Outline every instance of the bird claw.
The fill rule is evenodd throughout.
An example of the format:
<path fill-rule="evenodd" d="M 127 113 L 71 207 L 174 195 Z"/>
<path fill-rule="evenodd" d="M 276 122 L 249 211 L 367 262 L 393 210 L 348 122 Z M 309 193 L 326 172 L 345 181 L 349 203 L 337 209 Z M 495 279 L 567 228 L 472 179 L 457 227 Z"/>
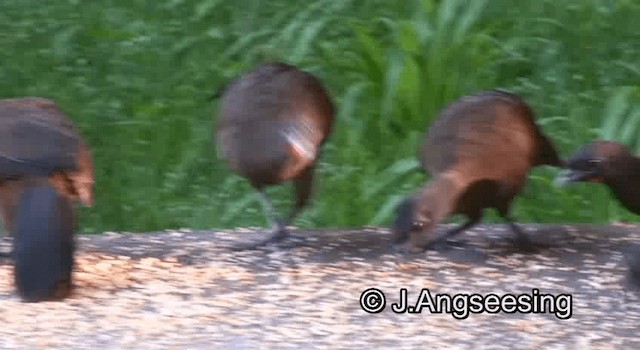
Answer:
<path fill-rule="evenodd" d="M 467 247 L 468 246 L 468 242 L 464 241 L 457 241 L 446 239 L 447 240 L 432 243 L 431 245 L 435 251 L 445 251 L 453 249 L 463 249 Z"/>
<path fill-rule="evenodd" d="M 265 238 L 259 241 L 255 242 L 251 242 L 241 243 L 232 247 L 232 249 L 237 251 L 244 250 L 252 250 L 260 248 L 271 244 L 280 242 L 289 236 L 289 232 L 287 231 L 283 222 L 279 220 L 275 223 L 271 233 Z"/>
<path fill-rule="evenodd" d="M 391 247 L 394 252 L 404 255 L 415 255 L 424 252 L 426 249 L 426 247 L 417 246 L 408 242 L 404 242 L 406 243 L 392 243 Z"/>
<path fill-rule="evenodd" d="M 434 239 L 422 244 L 412 244 L 411 242 L 407 242 L 403 244 L 393 244 L 392 246 L 395 251 L 403 254 L 408 255 L 418 254 L 430 249 L 437 251 L 446 251 L 452 249 L 463 249 L 469 244 L 464 241 L 456 241 L 448 239 L 440 240 L 442 239 Z"/>

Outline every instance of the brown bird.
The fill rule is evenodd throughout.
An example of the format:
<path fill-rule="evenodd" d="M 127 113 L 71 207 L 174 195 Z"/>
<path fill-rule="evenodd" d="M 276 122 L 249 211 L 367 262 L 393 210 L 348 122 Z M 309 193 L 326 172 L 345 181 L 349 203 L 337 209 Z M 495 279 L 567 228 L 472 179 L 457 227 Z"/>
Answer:
<path fill-rule="evenodd" d="M 514 222 L 510 210 L 513 199 L 520 193 L 526 183 L 528 173 L 532 167 L 541 165 L 560 166 L 562 162 L 550 140 L 543 134 L 535 122 L 534 113 L 520 96 L 501 90 L 491 90 L 464 97 L 446 107 L 435 120 L 427 132 L 424 143 L 419 150 L 421 165 L 432 176 L 432 181 L 420 190 L 407 198 L 396 208 L 397 217 L 392 226 L 393 241 L 397 244 L 403 242 L 406 251 L 416 252 L 466 230 L 481 221 L 484 209 L 493 207 L 506 220 L 517 238 L 517 242 L 522 249 L 530 251 L 534 249 L 528 237 Z M 443 234 L 438 235 L 432 234 L 440 220 L 454 214 L 463 214 L 467 216 L 467 222 Z"/>
<path fill-rule="evenodd" d="M 640 167 L 640 158 L 636 157 L 627 146 L 613 141 L 597 140 L 584 145 L 574 152 L 566 161 L 565 169 L 559 173 L 556 179 L 556 185 L 565 186 L 572 183 L 583 182 L 601 183 L 608 187 L 613 196 L 630 212 L 640 215 Z M 640 247 L 634 246 L 624 252 L 629 269 L 631 280 L 640 286 Z"/>
<path fill-rule="evenodd" d="M 94 172 L 91 152 L 70 119 L 49 99 L 34 97 L 0 99 L 0 209 L 6 232 L 13 236 L 13 255 L 15 267 L 15 282 L 24 301 L 37 301 L 66 296 L 71 290 L 71 268 L 73 260 L 73 232 L 75 228 L 74 212 L 71 203 L 78 201 L 87 206 L 92 206 L 94 201 Z"/>
<path fill-rule="evenodd" d="M 270 62 L 261 65 L 246 73 L 226 86 L 221 93 L 222 98 L 215 129 L 218 154 L 236 173 L 247 179 L 255 190 L 273 227 L 271 234 L 262 241 L 240 247 L 250 249 L 287 238 L 286 225 L 292 221 L 306 205 L 311 196 L 315 167 L 323 147 L 333 129 L 335 108 L 328 92 L 319 78 L 294 66 L 277 62 Z M 278 215 L 264 190 L 267 186 L 279 184 L 289 180 L 293 181 L 296 200 L 288 217 L 284 220 Z"/>
<path fill-rule="evenodd" d="M 556 178 L 556 184 L 563 186 L 578 182 L 591 182 L 604 183 L 625 208 L 634 213 L 640 215 L 640 167 L 640 158 L 634 156 L 630 149 L 624 145 L 611 141 L 598 140 L 584 145 L 572 154 L 566 161 L 566 169 L 560 172 Z"/>

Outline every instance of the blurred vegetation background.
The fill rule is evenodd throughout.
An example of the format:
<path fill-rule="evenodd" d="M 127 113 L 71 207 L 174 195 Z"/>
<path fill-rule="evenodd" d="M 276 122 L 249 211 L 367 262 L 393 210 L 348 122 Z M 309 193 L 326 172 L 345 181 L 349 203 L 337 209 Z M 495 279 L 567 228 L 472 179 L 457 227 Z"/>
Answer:
<path fill-rule="evenodd" d="M 53 98 L 77 123 L 92 146 L 97 167 L 96 206 L 82 212 L 83 232 L 110 230 L 147 231 L 176 227 L 211 228 L 265 225 L 262 210 L 248 184 L 217 160 L 211 132 L 217 104 L 207 99 L 221 85 L 264 60 L 283 60 L 318 74 L 328 85 L 339 109 L 339 122 L 322 159 L 313 205 L 295 222 L 301 227 L 343 227 L 389 224 L 398 199 L 421 186 L 427 178 L 417 165 L 415 150 L 428 124 L 448 102 L 476 90 L 499 87 L 522 94 L 535 109 L 540 126 L 551 136 L 564 156 L 593 137 L 619 140 L 640 151 L 640 2 L 633 0 L 508 1 L 504 0 L 358 0 L 172 0 L 162 1 L 140 0 L 6 0 L 0 1 L 0 97 L 35 95 Z M 526 191 L 517 201 L 514 214 L 522 222 L 604 222 L 639 219 L 621 208 L 602 185 L 584 184 L 561 190 L 552 185 L 555 169 L 539 168 L 532 173 Z M 289 210 L 291 189 L 289 185 L 270 189 L 280 210 Z M 490 211 L 488 221 L 498 218 Z"/>

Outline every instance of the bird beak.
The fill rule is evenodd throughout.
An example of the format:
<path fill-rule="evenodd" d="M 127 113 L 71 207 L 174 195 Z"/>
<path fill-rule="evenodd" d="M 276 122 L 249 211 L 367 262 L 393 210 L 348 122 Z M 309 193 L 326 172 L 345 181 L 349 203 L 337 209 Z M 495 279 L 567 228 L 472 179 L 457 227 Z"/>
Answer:
<path fill-rule="evenodd" d="M 558 174 L 554 180 L 554 185 L 557 187 L 563 187 L 576 182 L 603 182 L 603 178 L 595 174 L 591 171 L 583 171 L 572 169 L 562 169 Z"/>

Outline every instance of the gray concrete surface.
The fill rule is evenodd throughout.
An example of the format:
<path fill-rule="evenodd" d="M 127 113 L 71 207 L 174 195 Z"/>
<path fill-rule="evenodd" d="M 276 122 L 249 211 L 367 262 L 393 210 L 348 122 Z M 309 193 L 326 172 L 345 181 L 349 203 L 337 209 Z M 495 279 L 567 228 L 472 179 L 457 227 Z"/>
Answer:
<path fill-rule="evenodd" d="M 640 324 L 640 290 L 629 283 L 623 251 L 639 241 L 639 226 L 547 225 L 524 225 L 533 240 L 550 245 L 533 255 L 517 251 L 509 240 L 511 234 L 506 225 L 483 225 L 458 237 L 467 243 L 467 247 L 405 256 L 389 248 L 389 232 L 381 228 L 316 231 L 294 230 L 293 240 L 286 244 L 253 251 L 234 251 L 228 248 L 238 242 L 257 238 L 261 233 L 251 230 L 193 232 L 188 230 L 141 234 L 106 234 L 80 237 L 75 276 L 76 289 L 72 297 L 62 302 L 20 303 L 12 284 L 12 266 L 10 258 L 0 258 L 0 349 L 76 348 L 135 349 L 359 349 L 369 348 L 420 349 L 634 349 L 640 345 L 636 334 Z M 433 314 L 425 307 L 421 313 L 395 313 L 390 305 L 398 301 L 401 288 L 406 288 L 409 302 L 415 303 L 421 290 L 428 289 L 433 297 L 437 294 L 531 294 L 534 287 L 542 294 L 571 294 L 572 300 L 571 318 L 562 319 L 551 313 L 473 313 L 461 320 L 449 313 Z M 362 292 L 375 287 L 386 294 L 386 309 L 373 315 L 363 311 L 359 303 Z M 560 303 L 556 311 L 561 317 L 566 316 Z"/>

